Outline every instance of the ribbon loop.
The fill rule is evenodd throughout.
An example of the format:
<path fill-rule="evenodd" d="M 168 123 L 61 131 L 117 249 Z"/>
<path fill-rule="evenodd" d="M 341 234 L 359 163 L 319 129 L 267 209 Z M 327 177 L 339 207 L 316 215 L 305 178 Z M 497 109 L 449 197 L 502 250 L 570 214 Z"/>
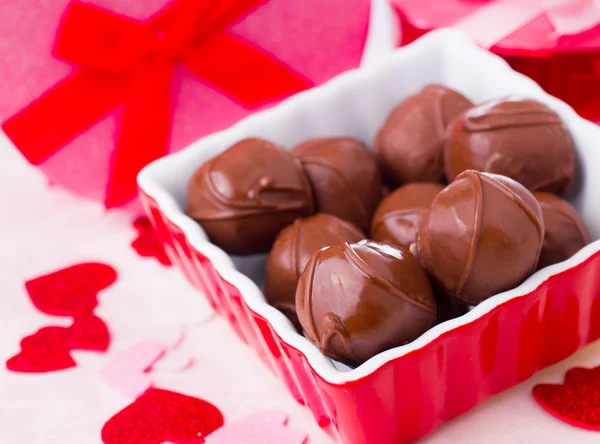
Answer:
<path fill-rule="evenodd" d="M 59 58 L 80 66 L 115 73 L 128 73 L 141 63 L 151 44 L 153 36 L 146 27 L 135 21 L 126 17 L 115 14 L 95 6 L 78 2 L 73 2 L 68 7 L 64 14 L 58 31 L 54 49 L 55 55 Z"/>
<path fill-rule="evenodd" d="M 3 129 L 32 164 L 40 163 L 119 105 L 124 105 L 108 182 L 105 203 L 108 207 L 124 204 L 136 195 L 136 175 L 147 163 L 164 155 L 168 150 L 172 114 L 170 92 L 173 72 L 177 62 L 184 62 L 193 73 L 244 106 L 251 107 L 308 88 L 311 84 L 289 68 L 266 53 L 236 37 L 226 34 L 224 29 L 266 0 L 177 0 L 146 22 L 137 21 L 79 1 L 72 2 L 65 11 L 55 44 L 55 56 L 79 66 L 78 70 L 4 123 Z"/>

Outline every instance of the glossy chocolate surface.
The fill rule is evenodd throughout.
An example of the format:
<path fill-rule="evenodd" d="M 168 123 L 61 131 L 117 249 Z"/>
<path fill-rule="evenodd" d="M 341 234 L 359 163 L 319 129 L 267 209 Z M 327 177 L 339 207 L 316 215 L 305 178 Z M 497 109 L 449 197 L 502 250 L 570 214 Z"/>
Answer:
<path fill-rule="evenodd" d="M 359 242 L 367 237 L 359 229 L 350 223 L 328 214 L 320 213 L 304 219 L 298 219 L 291 225 L 282 230 L 276 240 L 270 253 L 266 270 L 266 279 L 264 293 L 267 300 L 270 304 L 284 313 L 300 331 L 299 322 L 296 315 L 295 296 L 298 280 L 306 265 L 314 253 L 324 247 L 346 243 Z"/>
<path fill-rule="evenodd" d="M 305 336 L 327 356 L 350 365 L 357 365 L 382 351 L 411 342 L 431 327 L 435 322 L 436 309 L 429 278 L 419 263 L 407 250 L 369 241 L 363 241 L 353 244 L 343 244 L 320 250 L 313 255 L 300 278 L 296 294 L 297 313 Z"/>
<path fill-rule="evenodd" d="M 470 109 L 460 116 L 449 126 L 444 151 L 444 162 L 447 179 L 451 181 L 462 172 L 470 169 L 504 175 L 516 180 L 532 191 L 546 191 L 558 194 L 565 192 L 572 180 L 575 170 L 575 161 L 573 143 L 567 130 L 560 118 L 552 109 L 537 101 L 514 98 L 489 102 Z"/>
<path fill-rule="evenodd" d="M 540 204 L 545 224 L 545 235 L 541 253 L 538 265 L 538 269 L 563 261 L 571 257 L 582 248 L 591 242 L 590 236 L 580 216 L 577 211 L 570 203 L 563 199 L 550 193 L 538 192 L 533 194 Z"/>
<path fill-rule="evenodd" d="M 411 183 L 400 187 L 384 199 L 377 209 L 373 218 L 371 229 L 371 239 L 387 244 L 403 246 L 407 248 L 416 241 L 417 224 L 420 214 L 430 206 L 437 194 L 444 189 L 443 185 L 436 183 Z"/>
<path fill-rule="evenodd" d="M 300 159 L 311 181 L 318 212 L 328 213 L 350 222 L 363 230 L 368 230 L 372 216 L 383 195 L 382 180 L 375 158 L 360 140 L 347 137 L 314 139 L 304 142 L 293 149 L 292 153 Z"/>
<path fill-rule="evenodd" d="M 514 288 L 536 270 L 544 236 L 544 225 L 541 208 L 534 196 L 520 184 L 513 180 L 503 176 L 469 170 L 463 173 L 452 183 L 437 195 L 429 209 L 423 212 L 418 224 L 417 250 L 420 261 L 447 294 L 471 305 L 477 304 L 497 293 Z"/>
<path fill-rule="evenodd" d="M 221 154 L 203 164 L 192 177 L 188 185 L 187 214 L 199 222 L 213 243 L 219 246 L 229 253 L 241 255 L 268 252 L 281 229 L 292 223 L 296 218 L 308 216 L 314 212 L 312 192 L 308 178 L 299 162 L 284 149 L 270 142 L 259 139 L 246 139 L 235 144 Z"/>
<path fill-rule="evenodd" d="M 376 136 L 374 143 L 375 150 L 378 154 L 385 181 L 394 188 L 404 183 L 417 182 L 442 182 L 444 178 L 443 159 L 443 143 L 446 127 L 455 117 L 472 106 L 472 103 L 458 92 L 440 85 L 429 85 L 414 95 L 407 98 L 392 111 Z"/>

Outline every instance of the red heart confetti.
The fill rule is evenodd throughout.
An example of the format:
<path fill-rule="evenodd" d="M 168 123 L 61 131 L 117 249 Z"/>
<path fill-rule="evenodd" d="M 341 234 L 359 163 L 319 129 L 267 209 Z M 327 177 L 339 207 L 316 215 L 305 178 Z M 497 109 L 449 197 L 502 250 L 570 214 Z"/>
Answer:
<path fill-rule="evenodd" d="M 75 318 L 73 324 L 67 328 L 66 339 L 68 348 L 75 349 L 103 352 L 107 350 L 110 342 L 110 335 L 107 327 L 103 320 L 91 313 L 89 314 L 81 315 Z"/>
<path fill-rule="evenodd" d="M 176 444 L 199 444 L 204 442 L 204 437 L 223 425 L 223 417 L 219 409 L 207 401 L 173 392 L 155 388 L 150 388 L 142 395 L 107 421 L 102 430 L 102 439 L 105 444 L 160 444 L 166 441 Z"/>
<path fill-rule="evenodd" d="M 592 369 L 580 368 L 573 368 L 566 373 L 564 384 L 540 384 L 533 387 L 532 393 L 535 400 L 548 412 L 559 419 L 574 426 L 590 430 L 600 431 L 600 366 Z"/>
<path fill-rule="evenodd" d="M 94 315 L 93 311 L 97 305 L 97 293 L 115 282 L 117 274 L 113 267 L 99 263 L 81 263 L 28 281 L 24 284 L 32 302 L 37 309 L 47 314 L 73 317 L 73 324 L 68 327 L 46 327 L 21 340 L 21 352 L 6 362 L 7 369 L 17 372 L 45 372 L 61 370 L 75 366 L 75 362 L 68 351 L 74 349 L 104 352 L 109 347 L 110 337 L 106 324 L 98 317 Z"/>
<path fill-rule="evenodd" d="M 26 337 L 21 342 L 21 352 L 6 362 L 7 369 L 15 372 L 38 373 L 61 370 L 76 366 L 75 362 L 68 351 L 74 349 L 105 352 L 110 342 L 109 332 L 104 322 L 92 314 L 77 317 L 71 327 L 44 327 L 34 334 Z"/>
<path fill-rule="evenodd" d="M 98 263 L 81 263 L 28 281 L 24 284 L 34 306 L 43 313 L 60 316 L 77 316 L 78 314 L 91 312 L 97 306 L 97 293 L 114 283 L 117 277 L 116 271 L 109 265 Z"/>
<path fill-rule="evenodd" d="M 142 257 L 154 257 L 162 264 L 166 266 L 172 265 L 149 220 L 147 217 L 141 216 L 133 221 L 133 226 L 138 232 L 138 236 L 131 244 L 134 250 Z"/>
<path fill-rule="evenodd" d="M 6 364 L 7 369 L 14 372 L 31 373 L 40 373 L 61 370 L 73 367 L 77 364 L 70 355 L 66 344 L 65 333 L 66 329 L 61 327 L 46 327 L 39 330 L 32 335 L 25 337 L 21 342 L 21 352 L 7 361 Z"/>

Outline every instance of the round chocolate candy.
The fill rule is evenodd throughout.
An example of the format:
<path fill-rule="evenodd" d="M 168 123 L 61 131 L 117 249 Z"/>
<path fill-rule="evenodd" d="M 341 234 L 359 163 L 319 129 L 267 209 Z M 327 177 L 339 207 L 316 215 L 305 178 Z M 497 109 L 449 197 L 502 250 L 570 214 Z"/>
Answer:
<path fill-rule="evenodd" d="M 187 196 L 187 214 L 201 224 L 211 241 L 231 254 L 245 255 L 269 251 L 276 237 L 282 229 L 293 222 L 296 218 L 309 216 L 314 210 L 312 192 L 308 178 L 299 162 L 286 150 L 268 141 L 253 138 L 240 141 L 221 154 L 209 160 L 198 169 L 189 181 Z"/>
<path fill-rule="evenodd" d="M 417 222 L 421 213 L 428 208 L 434 199 L 444 188 L 441 184 L 433 183 L 410 183 L 399 188 L 384 199 L 377 209 L 373 218 L 371 229 L 371 237 L 374 241 L 395 245 L 403 246 L 407 248 L 416 241 Z"/>
<path fill-rule="evenodd" d="M 291 225 L 282 230 L 274 243 L 267 262 L 264 294 L 270 304 L 284 313 L 295 325 L 300 330 L 295 307 L 295 296 L 298 280 L 306 265 L 314 253 L 324 247 L 350 242 L 358 242 L 366 237 L 356 226 L 329 214 L 319 213 L 313 216 L 303 219 L 298 219 Z"/>
<path fill-rule="evenodd" d="M 434 279 L 447 294 L 472 305 L 478 304 L 492 295 L 515 287 L 536 270 L 544 235 L 544 224 L 540 205 L 532 194 L 519 183 L 504 176 L 468 170 L 460 175 L 435 198 L 429 209 L 423 212 L 419 221 L 416 246 L 419 259 Z"/>
<path fill-rule="evenodd" d="M 545 227 L 545 234 L 541 253 L 538 265 L 538 269 L 566 260 L 572 256 L 591 241 L 589 234 L 581 218 L 576 209 L 565 200 L 551 193 L 537 192 L 534 195 L 540 204 L 542 211 Z"/>
<path fill-rule="evenodd" d="M 452 181 L 462 172 L 470 169 L 504 175 L 519 182 L 531 191 L 546 191 L 558 194 L 562 193 L 567 189 L 573 178 L 575 169 L 575 161 L 573 143 L 567 130 L 560 118 L 552 109 L 537 101 L 514 98 L 489 102 L 470 109 L 454 120 L 449 127 L 444 149 L 444 161 L 447 180 Z"/>
<path fill-rule="evenodd" d="M 469 100 L 456 91 L 440 85 L 429 85 L 400 103 L 389 115 L 377 134 L 374 143 L 374 148 L 378 154 L 385 181 L 394 188 L 404 183 L 417 182 L 442 182 L 444 178 L 443 161 L 443 143 L 446 126 L 458 115 L 473 105 Z"/>
<path fill-rule="evenodd" d="M 374 156 L 360 140 L 346 137 L 324 138 L 309 140 L 295 147 L 292 151 L 301 161 L 310 179 L 316 200 L 317 211 L 330 214 L 351 222 L 363 230 L 368 230 L 373 213 L 382 198 L 383 192 L 382 179 Z"/>
<path fill-rule="evenodd" d="M 436 308 L 429 278 L 417 260 L 405 249 L 368 241 L 352 244 L 347 243 L 322 249 L 314 254 L 300 277 L 296 293 L 296 309 L 305 336 L 327 356 L 350 365 L 358 365 L 380 352 L 413 341 L 435 324 Z"/>

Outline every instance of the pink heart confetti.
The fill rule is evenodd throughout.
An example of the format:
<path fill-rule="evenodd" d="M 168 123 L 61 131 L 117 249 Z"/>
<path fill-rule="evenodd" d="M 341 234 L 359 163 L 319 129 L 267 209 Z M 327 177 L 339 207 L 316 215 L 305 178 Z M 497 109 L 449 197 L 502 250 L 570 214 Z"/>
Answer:
<path fill-rule="evenodd" d="M 286 426 L 287 420 L 287 414 L 279 410 L 267 410 L 252 414 L 230 424 L 226 424 L 206 437 L 205 444 L 279 444 L 283 443 L 290 444 L 302 444 L 306 442 L 308 436 L 305 432 Z"/>
<path fill-rule="evenodd" d="M 166 350 L 165 346 L 157 341 L 151 340 L 147 340 L 136 344 L 116 354 L 100 371 L 100 375 L 109 386 L 124 396 L 134 399 L 136 399 L 152 386 L 152 381 L 147 372 L 152 366 L 157 361 L 165 354 Z"/>

